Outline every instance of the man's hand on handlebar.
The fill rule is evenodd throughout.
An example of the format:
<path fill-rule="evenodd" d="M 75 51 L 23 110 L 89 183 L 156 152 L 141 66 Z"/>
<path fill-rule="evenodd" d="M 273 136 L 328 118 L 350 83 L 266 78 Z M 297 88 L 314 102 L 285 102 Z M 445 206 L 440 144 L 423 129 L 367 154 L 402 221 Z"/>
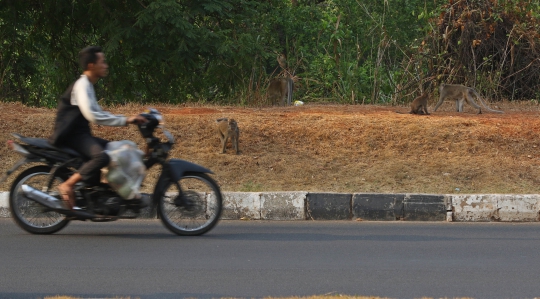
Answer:
<path fill-rule="evenodd" d="M 144 117 L 140 115 L 136 115 L 136 116 L 129 117 L 127 120 L 127 124 L 142 124 L 148 122 L 148 120 Z"/>

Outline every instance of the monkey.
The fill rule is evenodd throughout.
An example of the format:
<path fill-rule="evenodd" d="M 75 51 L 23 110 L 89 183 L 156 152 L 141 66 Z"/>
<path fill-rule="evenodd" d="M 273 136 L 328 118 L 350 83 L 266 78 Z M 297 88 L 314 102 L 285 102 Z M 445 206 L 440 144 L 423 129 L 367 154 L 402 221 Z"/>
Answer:
<path fill-rule="evenodd" d="M 414 99 L 411 103 L 411 110 L 408 114 L 426 115 L 430 115 L 427 110 L 427 105 L 429 92 L 424 92 L 422 95 Z M 403 112 L 396 111 L 396 113 L 399 113 L 404 114 Z"/>
<path fill-rule="evenodd" d="M 477 114 L 482 114 L 481 107 L 477 104 L 476 104 L 473 98 L 473 95 L 477 97 L 484 108 L 489 111 L 497 113 L 504 113 L 503 111 L 497 110 L 492 109 L 487 106 L 481 96 L 477 92 L 474 88 L 467 87 L 462 85 L 448 84 L 442 83 L 439 88 L 440 98 L 433 111 L 435 112 L 442 103 L 448 98 L 456 100 L 456 112 L 463 112 L 463 106 L 465 101 L 466 101 L 475 108 L 479 110 Z"/>
<path fill-rule="evenodd" d="M 267 90 L 267 97 L 273 105 L 279 102 L 281 106 L 285 105 L 285 96 L 287 96 L 287 105 L 291 105 L 293 98 L 294 84 L 298 78 L 290 73 L 288 69 L 287 57 L 284 53 L 280 53 L 277 57 L 277 61 L 279 66 L 282 70 L 278 76 L 284 76 L 282 77 L 274 78 L 270 80 Z"/>
<path fill-rule="evenodd" d="M 222 150 L 221 151 L 222 154 L 225 153 L 226 144 L 228 139 L 230 138 L 231 142 L 236 154 L 239 154 L 239 147 L 238 145 L 240 132 L 236 121 L 233 119 L 224 118 L 216 119 L 217 127 L 217 133 L 221 141 Z"/>
<path fill-rule="evenodd" d="M 293 97 L 294 82 L 293 78 L 288 77 L 286 78 L 275 78 L 271 79 L 269 85 L 267 89 L 267 96 L 272 104 L 273 105 L 279 101 L 282 107 L 285 103 L 285 96 L 287 99 L 287 105 L 291 105 Z"/>

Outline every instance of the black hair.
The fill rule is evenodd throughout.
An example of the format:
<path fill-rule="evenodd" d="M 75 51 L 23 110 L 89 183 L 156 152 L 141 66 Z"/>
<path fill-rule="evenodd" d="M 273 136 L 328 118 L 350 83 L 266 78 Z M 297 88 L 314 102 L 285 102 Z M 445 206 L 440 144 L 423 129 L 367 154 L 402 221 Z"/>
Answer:
<path fill-rule="evenodd" d="M 101 47 L 97 46 L 88 46 L 80 51 L 79 54 L 79 63 L 84 72 L 88 69 L 88 64 L 97 62 L 97 53 L 102 53 L 103 51 Z"/>

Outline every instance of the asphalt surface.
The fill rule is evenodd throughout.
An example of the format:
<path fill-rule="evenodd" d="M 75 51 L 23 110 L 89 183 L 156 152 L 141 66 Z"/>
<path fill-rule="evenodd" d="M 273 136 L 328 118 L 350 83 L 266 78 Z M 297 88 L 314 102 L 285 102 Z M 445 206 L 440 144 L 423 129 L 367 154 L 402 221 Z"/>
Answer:
<path fill-rule="evenodd" d="M 102 297 L 129 296 L 133 298 L 208 298 L 235 297 L 250 298 L 339 294 L 403 298 L 440 297 L 501 298 L 540 298 L 540 223 L 476 223 L 309 221 L 288 222 L 242 221 L 223 221 L 207 235 L 198 237 L 179 237 L 168 232 L 158 220 L 126 221 L 107 223 L 73 222 L 56 235 L 40 236 L 27 234 L 15 225 L 11 219 L 0 219 L 0 298 L 38 298 L 51 295 L 67 295 L 83 297 Z"/>

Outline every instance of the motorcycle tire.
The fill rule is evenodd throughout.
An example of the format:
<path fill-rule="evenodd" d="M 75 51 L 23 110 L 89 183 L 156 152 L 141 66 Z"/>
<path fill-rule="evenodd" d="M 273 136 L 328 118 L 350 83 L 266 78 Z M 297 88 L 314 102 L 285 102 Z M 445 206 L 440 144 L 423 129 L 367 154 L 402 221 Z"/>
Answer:
<path fill-rule="evenodd" d="M 215 181 L 209 176 L 203 173 L 193 172 L 188 172 L 177 182 L 182 190 L 182 197 L 178 196 L 177 184 L 171 181 L 166 182 L 163 189 L 159 193 L 157 214 L 166 228 L 177 235 L 188 236 L 192 236 L 201 235 L 209 231 L 216 225 L 220 218 L 222 210 L 222 195 L 219 187 Z"/>
<path fill-rule="evenodd" d="M 27 185 L 56 197 L 59 197 L 57 186 L 68 178 L 69 174 L 65 173 L 61 173 L 54 178 L 51 188 L 47 188 L 47 184 L 50 177 L 51 166 L 40 165 L 29 168 L 16 177 L 11 186 L 9 196 L 9 207 L 11 215 L 17 225 L 27 232 L 34 234 L 51 234 L 59 231 L 65 227 L 69 222 L 65 216 L 50 209 L 36 202 L 25 197 L 21 188 L 22 185 Z"/>

